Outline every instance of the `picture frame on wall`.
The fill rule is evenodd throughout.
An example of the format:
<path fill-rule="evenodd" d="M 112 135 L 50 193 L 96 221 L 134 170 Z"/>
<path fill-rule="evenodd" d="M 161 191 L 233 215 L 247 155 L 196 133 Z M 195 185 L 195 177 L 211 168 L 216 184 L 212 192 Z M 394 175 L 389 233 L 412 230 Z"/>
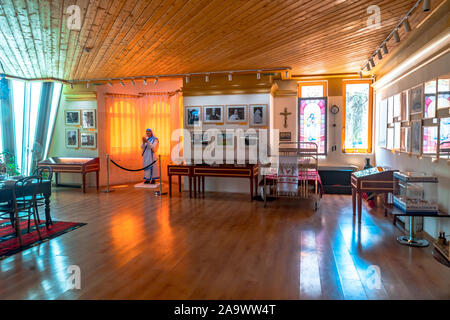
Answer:
<path fill-rule="evenodd" d="M 224 122 L 223 117 L 223 112 L 224 106 L 222 105 L 208 105 L 203 107 L 203 122 L 206 124 L 213 124 L 222 123 Z"/>
<path fill-rule="evenodd" d="M 83 110 L 81 111 L 82 115 L 82 125 L 83 129 L 96 129 L 96 111 L 94 110 Z"/>
<path fill-rule="evenodd" d="M 197 127 L 201 126 L 201 111 L 202 107 L 200 106 L 187 106 L 185 110 L 185 123 L 187 127 Z"/>
<path fill-rule="evenodd" d="M 378 138 L 379 136 L 378 143 L 379 147 L 386 148 L 386 144 L 387 126 L 387 106 L 388 102 L 387 99 L 380 101 L 379 126 L 379 133 Z"/>
<path fill-rule="evenodd" d="M 217 135 L 217 146 L 232 147 L 234 147 L 234 133 L 231 133 L 227 132 L 225 133 L 221 133 Z"/>
<path fill-rule="evenodd" d="M 409 153 L 411 152 L 410 145 L 411 147 L 410 138 L 410 134 L 411 128 L 409 127 L 402 127 L 401 130 L 401 140 L 400 151 L 403 152 Z"/>
<path fill-rule="evenodd" d="M 268 107 L 267 104 L 250 104 L 250 108 L 249 113 L 250 111 L 250 118 L 249 116 L 250 122 L 250 126 L 258 127 L 259 126 L 267 126 L 267 111 Z"/>
<path fill-rule="evenodd" d="M 247 123 L 247 105 L 227 105 L 226 108 L 227 123 Z"/>
<path fill-rule="evenodd" d="M 82 132 L 80 135 L 81 148 L 94 149 L 98 148 L 97 147 L 97 140 L 96 133 L 88 132 Z"/>
<path fill-rule="evenodd" d="M 420 85 L 415 87 L 409 90 L 409 99 L 408 99 L 410 107 L 410 114 L 422 114 L 423 112 L 423 86 L 422 84 Z"/>
<path fill-rule="evenodd" d="M 78 110 L 65 110 L 65 114 L 64 112 L 65 118 L 65 125 L 68 126 L 78 126 L 81 124 L 80 111 Z"/>
<path fill-rule="evenodd" d="M 420 120 L 413 120 L 415 121 L 411 121 L 411 153 L 415 155 L 419 155 L 421 154 L 422 136 L 422 121 Z"/>
<path fill-rule="evenodd" d="M 66 130 L 65 128 L 65 144 L 66 148 L 79 148 L 79 142 L 78 133 L 78 129 L 67 128 Z"/>

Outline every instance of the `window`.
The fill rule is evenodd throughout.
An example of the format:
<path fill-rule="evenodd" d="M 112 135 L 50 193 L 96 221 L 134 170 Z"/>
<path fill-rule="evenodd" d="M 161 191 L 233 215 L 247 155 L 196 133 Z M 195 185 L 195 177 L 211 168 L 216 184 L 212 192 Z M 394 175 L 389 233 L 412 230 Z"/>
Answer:
<path fill-rule="evenodd" d="M 364 80 L 350 81 L 344 81 L 344 89 L 343 134 L 343 152 L 348 153 L 372 153 L 372 110 L 373 90 L 371 86 L 371 81 Z M 388 144 L 392 143 L 391 142 L 388 133 Z M 393 100 L 392 102 L 392 117 L 393 113 Z"/>
<path fill-rule="evenodd" d="M 327 82 L 300 82 L 299 87 L 299 142 L 315 142 L 318 146 L 319 154 L 325 155 L 327 151 L 327 89 Z"/>
<path fill-rule="evenodd" d="M 13 117 L 14 125 L 14 139 L 16 163 L 22 174 L 30 174 L 33 170 L 36 162 L 47 156 L 48 149 L 50 142 L 57 111 L 62 85 L 54 83 L 48 85 L 45 89 L 42 82 L 27 82 L 11 80 L 12 95 L 12 99 L 11 103 L 14 111 Z M 42 134 L 37 135 L 38 125 L 38 119 L 42 112 L 46 114 L 49 110 L 50 118 L 42 117 L 43 121 L 49 121 L 48 126 L 48 131 L 43 134 L 44 141 L 37 141 Z M 51 90 L 52 90 L 52 100 L 41 105 L 41 95 L 48 92 L 43 90 Z"/>
<path fill-rule="evenodd" d="M 315 99 L 317 98 L 309 98 L 303 99 L 299 99 L 300 117 L 300 125 L 299 142 L 315 142 L 318 146 L 319 154 L 323 155 L 326 154 L 326 120 L 327 102 L 325 98 Z"/>

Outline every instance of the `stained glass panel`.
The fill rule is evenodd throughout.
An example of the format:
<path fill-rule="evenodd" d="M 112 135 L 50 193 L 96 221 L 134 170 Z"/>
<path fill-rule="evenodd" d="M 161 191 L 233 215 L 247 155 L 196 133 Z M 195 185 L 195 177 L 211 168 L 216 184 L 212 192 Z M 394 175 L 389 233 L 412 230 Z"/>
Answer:
<path fill-rule="evenodd" d="M 450 107 L 450 79 L 439 79 L 438 82 L 438 109 L 441 109 Z"/>
<path fill-rule="evenodd" d="M 427 118 L 431 118 L 435 117 L 436 105 L 436 80 L 428 82 L 425 85 L 425 104 L 424 117 Z"/>
<path fill-rule="evenodd" d="M 314 142 L 318 144 L 320 154 L 326 154 L 326 119 L 327 103 L 326 99 L 306 99 L 300 98 L 299 101 L 300 114 L 299 137 L 301 142 Z"/>
<path fill-rule="evenodd" d="M 345 132 L 344 149 L 348 152 L 370 152 L 370 143 L 369 139 L 370 123 L 370 112 L 371 112 L 369 103 L 370 87 L 369 83 L 350 83 L 345 85 Z"/>
<path fill-rule="evenodd" d="M 424 127 L 423 130 L 423 154 L 435 154 L 437 149 L 437 136 L 438 128 L 436 127 Z"/>
<path fill-rule="evenodd" d="M 441 157 L 449 159 L 450 157 L 450 117 L 446 117 L 448 118 L 442 118 L 440 121 L 440 155 Z"/>

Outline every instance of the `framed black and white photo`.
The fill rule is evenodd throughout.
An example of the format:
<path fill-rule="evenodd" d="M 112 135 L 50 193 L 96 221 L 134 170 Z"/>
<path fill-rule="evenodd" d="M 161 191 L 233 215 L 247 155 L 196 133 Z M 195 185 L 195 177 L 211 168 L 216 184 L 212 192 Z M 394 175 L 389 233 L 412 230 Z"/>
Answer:
<path fill-rule="evenodd" d="M 221 133 L 217 135 L 217 146 L 233 147 L 234 145 L 234 134 L 232 133 Z"/>
<path fill-rule="evenodd" d="M 65 144 L 66 148 L 78 148 L 79 146 L 78 133 L 78 129 L 66 129 L 65 132 Z"/>
<path fill-rule="evenodd" d="M 208 123 L 212 124 L 217 123 L 223 123 L 223 105 L 210 105 L 208 106 L 204 106 L 203 109 L 203 117 L 204 123 L 208 124 Z"/>
<path fill-rule="evenodd" d="M 94 110 L 82 110 L 82 127 L 85 129 L 95 129 L 96 127 L 96 111 Z"/>
<path fill-rule="evenodd" d="M 66 110 L 65 113 L 65 125 L 72 126 L 80 125 L 81 124 L 80 117 L 80 111 L 78 110 Z"/>
<path fill-rule="evenodd" d="M 250 107 L 250 126 L 266 126 L 267 124 L 267 104 L 251 104 Z"/>
<path fill-rule="evenodd" d="M 246 123 L 247 121 L 247 105 L 227 105 L 226 109 L 227 121 L 229 123 Z"/>
<path fill-rule="evenodd" d="M 419 155 L 421 154 L 422 136 L 422 121 L 420 120 L 413 120 L 415 121 L 411 121 L 411 153 L 415 155 Z"/>
<path fill-rule="evenodd" d="M 423 85 L 419 85 L 409 90 L 409 96 L 410 114 L 421 114 L 423 111 Z"/>
<path fill-rule="evenodd" d="M 196 127 L 201 125 L 201 107 L 199 106 L 190 106 L 185 108 L 185 118 L 186 126 L 189 127 Z"/>
<path fill-rule="evenodd" d="M 81 148 L 97 148 L 96 133 L 88 132 L 82 132 L 81 135 L 80 139 L 81 141 Z"/>

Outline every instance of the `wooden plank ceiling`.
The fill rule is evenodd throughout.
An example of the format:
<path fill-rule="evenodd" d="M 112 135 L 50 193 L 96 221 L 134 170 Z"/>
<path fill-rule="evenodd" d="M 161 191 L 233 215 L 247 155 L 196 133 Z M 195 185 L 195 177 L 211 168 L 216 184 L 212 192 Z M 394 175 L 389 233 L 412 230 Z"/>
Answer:
<path fill-rule="evenodd" d="M 238 69 L 252 69 L 291 66 L 293 74 L 311 74 L 357 72 L 362 64 L 417 0 L 304 0 L 300 1 L 278 0 L 109 0 L 0 0 L 0 59 L 7 74 L 33 79 L 38 78 L 56 78 L 68 80 L 78 80 L 119 77 L 198 72 Z M 67 7 L 74 4 L 81 8 L 81 31 L 67 29 Z M 381 9 L 381 29 L 375 30 L 365 27 L 368 16 L 366 10 L 369 5 L 378 5 Z M 410 21 L 413 29 L 426 15 L 420 8 Z M 436 7 L 443 0 L 433 0 L 431 6 Z"/>

